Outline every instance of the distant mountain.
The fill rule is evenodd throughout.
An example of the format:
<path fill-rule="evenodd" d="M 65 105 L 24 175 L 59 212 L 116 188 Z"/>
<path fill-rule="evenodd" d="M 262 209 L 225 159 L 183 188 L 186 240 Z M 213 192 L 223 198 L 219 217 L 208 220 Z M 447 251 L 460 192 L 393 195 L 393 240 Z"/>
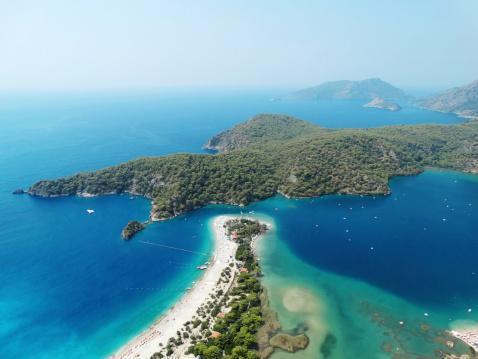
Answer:
<path fill-rule="evenodd" d="M 364 105 L 362 106 L 364 107 L 381 109 L 390 111 L 394 112 L 399 111 L 401 110 L 401 106 L 391 101 L 384 100 L 384 99 L 380 97 L 377 97 L 372 100 Z"/>
<path fill-rule="evenodd" d="M 326 82 L 317 86 L 297 91 L 286 98 L 309 100 L 332 99 L 355 100 L 359 100 L 370 101 L 378 97 L 387 100 L 401 101 L 407 99 L 407 95 L 400 89 L 378 78 L 373 78 L 360 81 L 351 81 L 347 80 L 330 82 Z"/>
<path fill-rule="evenodd" d="M 450 112 L 465 117 L 478 117 L 478 80 L 464 86 L 454 88 L 434 96 L 429 97 L 423 100 L 419 104 L 423 107 L 432 110 L 443 112 Z"/>

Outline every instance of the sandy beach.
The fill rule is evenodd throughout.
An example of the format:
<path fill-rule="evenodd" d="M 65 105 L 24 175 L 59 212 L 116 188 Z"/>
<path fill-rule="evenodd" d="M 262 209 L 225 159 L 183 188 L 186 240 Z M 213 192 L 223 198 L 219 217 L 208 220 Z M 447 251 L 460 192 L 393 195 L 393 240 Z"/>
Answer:
<path fill-rule="evenodd" d="M 210 294 L 219 288 L 217 283 L 221 276 L 222 271 L 232 262 L 237 248 L 237 244 L 227 239 L 224 227 L 225 222 L 230 219 L 236 217 L 228 216 L 218 216 L 213 220 L 214 234 L 214 252 L 209 265 L 202 276 L 193 287 L 171 308 L 168 311 L 146 330 L 130 341 L 109 358 L 121 359 L 132 358 L 150 358 L 154 353 L 160 351 L 161 345 L 165 346 L 170 338 L 176 336 L 177 331 L 181 329 L 186 322 L 191 320 L 196 314 L 199 307 L 208 300 Z M 185 353 L 176 353 L 171 357 L 176 358 L 185 358 Z M 226 287 L 232 283 L 222 283 L 221 286 Z"/>
<path fill-rule="evenodd" d="M 471 347 L 472 347 L 474 351 L 478 353 L 478 326 L 474 325 L 475 326 L 466 326 L 466 325 L 459 328 L 455 328 L 455 329 L 450 331 L 451 334 L 455 337 L 459 339 L 467 344 Z"/>

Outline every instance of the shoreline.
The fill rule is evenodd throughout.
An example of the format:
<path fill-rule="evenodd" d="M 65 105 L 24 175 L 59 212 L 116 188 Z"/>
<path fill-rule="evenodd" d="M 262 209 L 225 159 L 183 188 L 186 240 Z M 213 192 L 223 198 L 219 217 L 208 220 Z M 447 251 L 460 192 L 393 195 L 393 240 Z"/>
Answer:
<path fill-rule="evenodd" d="M 138 335 L 130 340 L 113 354 L 107 357 L 111 359 L 149 358 L 155 353 L 166 346 L 168 341 L 171 337 L 175 337 L 177 332 L 182 328 L 185 322 L 192 320 L 200 306 L 207 301 L 209 295 L 218 288 L 217 283 L 221 276 L 222 271 L 232 262 L 237 248 L 237 244 L 227 239 L 224 227 L 225 222 L 236 217 L 223 215 L 214 218 L 212 224 L 214 232 L 214 249 L 213 254 L 210 259 L 210 264 L 203 274 L 189 291 L 182 296 L 177 302 L 147 328 Z M 178 357 L 184 357 L 184 354 Z"/>
<path fill-rule="evenodd" d="M 475 353 L 478 353 L 478 325 L 475 321 L 462 320 L 458 320 L 451 325 L 451 329 L 449 330 L 449 334 L 465 343 L 475 351 Z"/>

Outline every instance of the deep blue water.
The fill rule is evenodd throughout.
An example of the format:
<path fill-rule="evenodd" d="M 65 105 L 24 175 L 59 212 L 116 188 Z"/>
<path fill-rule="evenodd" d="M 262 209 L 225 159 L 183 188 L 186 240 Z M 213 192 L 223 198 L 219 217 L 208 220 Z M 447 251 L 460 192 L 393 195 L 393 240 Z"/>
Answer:
<path fill-rule="evenodd" d="M 439 310 L 463 312 L 469 307 L 478 312 L 478 262 L 476 258 L 478 251 L 478 176 L 433 170 L 414 177 L 403 177 L 392 179 L 392 195 L 375 197 L 361 196 L 344 196 L 336 195 L 313 199 L 288 200 L 278 197 L 255 205 L 255 210 L 273 215 L 281 231 L 281 237 L 298 257 L 321 269 L 363 280 L 400 296 L 418 305 Z"/>
<path fill-rule="evenodd" d="M 29 185 L 42 178 L 51 178 L 99 168 L 142 156 L 150 156 L 182 151 L 201 152 L 200 146 L 212 135 L 257 113 L 268 112 L 285 113 L 309 120 L 327 127 L 360 127 L 423 122 L 448 123 L 461 121 L 454 116 L 408 108 L 396 113 L 364 108 L 357 102 L 270 102 L 270 98 L 280 95 L 277 91 L 248 92 L 144 94 L 49 94 L 0 97 L 0 317 L 0 350 L 2 358 L 32 357 L 39 358 L 104 356 L 147 325 L 154 315 L 166 309 L 197 277 L 196 265 L 204 260 L 204 255 L 160 249 L 140 242 L 149 241 L 210 253 L 210 239 L 205 224 L 210 217 L 224 211 L 239 212 L 237 208 L 213 207 L 164 223 L 152 225 L 131 242 L 122 242 L 118 234 L 129 219 L 148 219 L 149 201 L 139 198 L 131 200 L 126 196 L 111 196 L 90 199 L 74 198 L 43 199 L 11 195 L 12 190 Z M 477 296 L 470 286 L 476 280 L 470 273 L 476 269 L 471 255 L 478 249 L 471 234 L 476 232 L 476 212 L 466 204 L 476 205 L 476 183 L 446 174 L 435 174 L 397 180 L 392 197 L 376 199 L 333 196 L 311 201 L 287 201 L 278 197 L 251 207 L 277 217 L 289 247 L 301 258 L 321 268 L 365 280 L 412 300 L 435 305 L 454 305 L 449 297 L 442 298 L 437 294 L 445 288 L 468 302 Z M 94 215 L 86 215 L 86 208 L 95 208 Z M 443 202 L 446 197 L 450 201 L 453 211 Z M 375 212 L 380 218 L 375 221 L 370 217 Z M 358 207 L 362 204 L 368 208 L 361 212 Z M 421 286 L 422 279 L 430 284 Z M 328 251 L 318 251 L 325 245 Z"/>
<path fill-rule="evenodd" d="M 20 210 L 15 214 L 17 219 L 7 222 L 2 220 L 0 310 L 2 321 L 0 328 L 0 337 L 2 357 L 15 357 L 30 343 L 35 348 L 30 355 L 42 357 L 93 357 L 106 354 L 113 347 L 132 335 L 168 306 L 190 285 L 196 274 L 195 266 L 205 261 L 207 257 L 150 246 L 139 241 L 149 241 L 209 253 L 208 233 L 199 221 L 174 221 L 151 226 L 131 242 L 123 242 L 118 236 L 123 226 L 132 218 L 147 219 L 149 202 L 140 198 L 129 200 L 127 196 L 110 196 L 103 198 L 84 199 L 80 198 L 40 199 L 23 196 L 14 199 L 22 203 L 14 205 Z M 95 213 L 91 215 L 86 214 L 85 208 L 95 208 Z M 156 303 L 147 301 L 149 295 L 155 295 Z"/>

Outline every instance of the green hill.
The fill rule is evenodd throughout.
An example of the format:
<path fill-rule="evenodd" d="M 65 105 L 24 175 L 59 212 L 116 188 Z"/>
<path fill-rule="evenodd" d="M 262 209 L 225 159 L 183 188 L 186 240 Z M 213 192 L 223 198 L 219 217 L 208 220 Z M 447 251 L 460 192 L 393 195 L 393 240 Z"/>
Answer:
<path fill-rule="evenodd" d="M 226 152 L 240 148 L 249 146 L 274 140 L 285 140 L 304 135 L 308 133 L 322 131 L 319 127 L 306 121 L 300 120 L 290 116 L 269 114 L 262 114 L 253 117 L 249 120 L 219 134 L 211 138 L 203 148 L 215 150 L 222 152 Z"/>
<path fill-rule="evenodd" d="M 286 116 L 274 115 L 262 115 L 218 136 L 213 142 L 217 148 L 228 152 L 213 155 L 199 154 L 178 154 L 153 158 L 143 158 L 97 171 L 77 174 L 66 178 L 39 181 L 29 188 L 28 193 L 39 196 L 83 195 L 87 193 L 97 195 L 127 192 L 145 196 L 153 200 L 152 219 L 165 219 L 211 203 L 245 204 L 270 197 L 279 192 L 292 197 L 307 197 L 335 193 L 364 194 L 389 194 L 388 180 L 391 176 L 417 174 L 427 166 L 442 167 L 471 172 L 478 172 L 478 122 L 474 121 L 458 125 L 438 125 L 398 126 L 370 129 L 325 130 L 315 125 Z"/>

